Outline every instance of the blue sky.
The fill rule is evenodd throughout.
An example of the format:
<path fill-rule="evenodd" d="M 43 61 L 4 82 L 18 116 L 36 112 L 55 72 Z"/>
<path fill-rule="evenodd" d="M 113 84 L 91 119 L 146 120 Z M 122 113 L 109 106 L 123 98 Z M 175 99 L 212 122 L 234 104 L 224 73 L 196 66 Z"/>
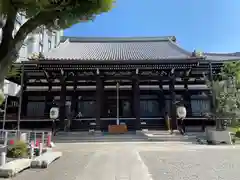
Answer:
<path fill-rule="evenodd" d="M 196 49 L 200 51 L 217 52 L 231 52 L 240 51 L 240 0 L 117 0 L 117 2 L 114 9 L 107 13 L 99 15 L 94 22 L 90 22 L 78 24 L 64 31 L 64 35 L 71 36 L 82 36 L 87 37 L 91 36 L 110 37 L 153 36 L 175 35 L 180 46 L 190 51 Z"/>

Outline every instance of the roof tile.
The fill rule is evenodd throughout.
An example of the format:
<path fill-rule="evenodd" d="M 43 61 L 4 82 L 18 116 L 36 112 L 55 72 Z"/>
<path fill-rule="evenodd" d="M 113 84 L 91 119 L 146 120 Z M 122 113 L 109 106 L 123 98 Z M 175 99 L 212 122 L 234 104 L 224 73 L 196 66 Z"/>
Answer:
<path fill-rule="evenodd" d="M 172 37 L 156 38 L 94 38 L 71 38 L 65 37 L 65 42 L 61 43 L 58 48 L 56 48 L 45 54 L 44 55 L 46 59 L 57 60 L 63 59 L 78 60 L 150 60 L 173 59 L 187 59 L 191 58 L 191 53 L 186 51 L 178 46 L 174 41 L 176 40 Z"/>
<path fill-rule="evenodd" d="M 229 61 L 234 60 L 240 60 L 240 54 L 238 53 L 204 53 L 204 54 L 206 58 L 206 60 L 217 61 L 224 61 L 231 60 Z"/>

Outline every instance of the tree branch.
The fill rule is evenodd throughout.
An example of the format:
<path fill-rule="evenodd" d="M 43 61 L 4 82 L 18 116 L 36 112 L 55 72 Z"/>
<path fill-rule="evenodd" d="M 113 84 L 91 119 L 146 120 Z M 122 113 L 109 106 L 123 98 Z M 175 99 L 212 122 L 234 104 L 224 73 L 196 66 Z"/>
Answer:
<path fill-rule="evenodd" d="M 38 26 L 43 25 L 46 21 L 48 19 L 52 19 L 52 12 L 39 12 L 37 15 L 31 18 L 25 23 L 21 26 L 19 30 L 16 34 L 13 41 L 13 46 L 16 46 L 16 44 L 20 43 L 18 42 L 22 43 L 25 39 L 29 33 L 36 29 Z"/>
<path fill-rule="evenodd" d="M 12 33 L 14 29 L 15 21 L 17 13 L 17 12 L 14 8 L 10 6 L 8 12 L 5 24 L 3 28 L 2 29 L 2 39 L 0 47 L 0 62 L 4 56 L 9 52 L 9 48 L 13 39 L 12 34 Z"/>
<path fill-rule="evenodd" d="M 43 25 L 50 21 L 54 19 L 56 15 L 56 13 L 52 12 L 39 12 L 37 15 L 31 18 L 21 26 L 17 33 L 12 41 L 10 49 L 11 51 L 3 58 L 6 59 L 8 62 L 8 64 L 12 63 L 15 59 L 16 61 L 16 55 L 19 51 L 21 48 L 24 41 L 28 34 L 34 30 L 39 26 Z"/>

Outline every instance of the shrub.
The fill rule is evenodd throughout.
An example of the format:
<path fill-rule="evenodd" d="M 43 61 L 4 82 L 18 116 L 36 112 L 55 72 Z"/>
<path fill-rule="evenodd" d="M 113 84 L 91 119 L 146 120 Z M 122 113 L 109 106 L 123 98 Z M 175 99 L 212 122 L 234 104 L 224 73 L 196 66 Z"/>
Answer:
<path fill-rule="evenodd" d="M 17 141 L 12 145 L 8 146 L 7 153 L 7 157 L 16 158 L 20 158 L 27 157 L 28 155 L 28 146 L 25 142 L 21 141 Z"/>
<path fill-rule="evenodd" d="M 238 130 L 237 129 L 235 136 L 238 138 L 240 138 L 240 131 Z"/>

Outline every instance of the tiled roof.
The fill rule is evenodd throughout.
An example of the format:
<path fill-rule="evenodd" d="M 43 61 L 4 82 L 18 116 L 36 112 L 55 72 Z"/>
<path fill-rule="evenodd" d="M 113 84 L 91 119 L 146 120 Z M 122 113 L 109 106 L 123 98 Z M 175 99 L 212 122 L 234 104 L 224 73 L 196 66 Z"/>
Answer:
<path fill-rule="evenodd" d="M 204 55 L 206 58 L 206 60 L 216 61 L 220 61 L 235 60 L 240 60 L 240 53 L 238 52 L 234 53 L 204 53 Z"/>
<path fill-rule="evenodd" d="M 51 60 L 62 60 L 60 59 L 69 60 L 151 60 L 184 59 L 189 59 L 193 58 L 192 53 L 185 50 L 178 46 L 175 41 L 176 41 L 175 37 L 171 36 L 167 37 L 154 37 L 146 38 L 148 37 L 134 38 L 90 38 L 68 37 L 63 37 L 63 42 L 57 48 L 53 49 L 49 52 L 44 54 L 44 58 Z"/>

